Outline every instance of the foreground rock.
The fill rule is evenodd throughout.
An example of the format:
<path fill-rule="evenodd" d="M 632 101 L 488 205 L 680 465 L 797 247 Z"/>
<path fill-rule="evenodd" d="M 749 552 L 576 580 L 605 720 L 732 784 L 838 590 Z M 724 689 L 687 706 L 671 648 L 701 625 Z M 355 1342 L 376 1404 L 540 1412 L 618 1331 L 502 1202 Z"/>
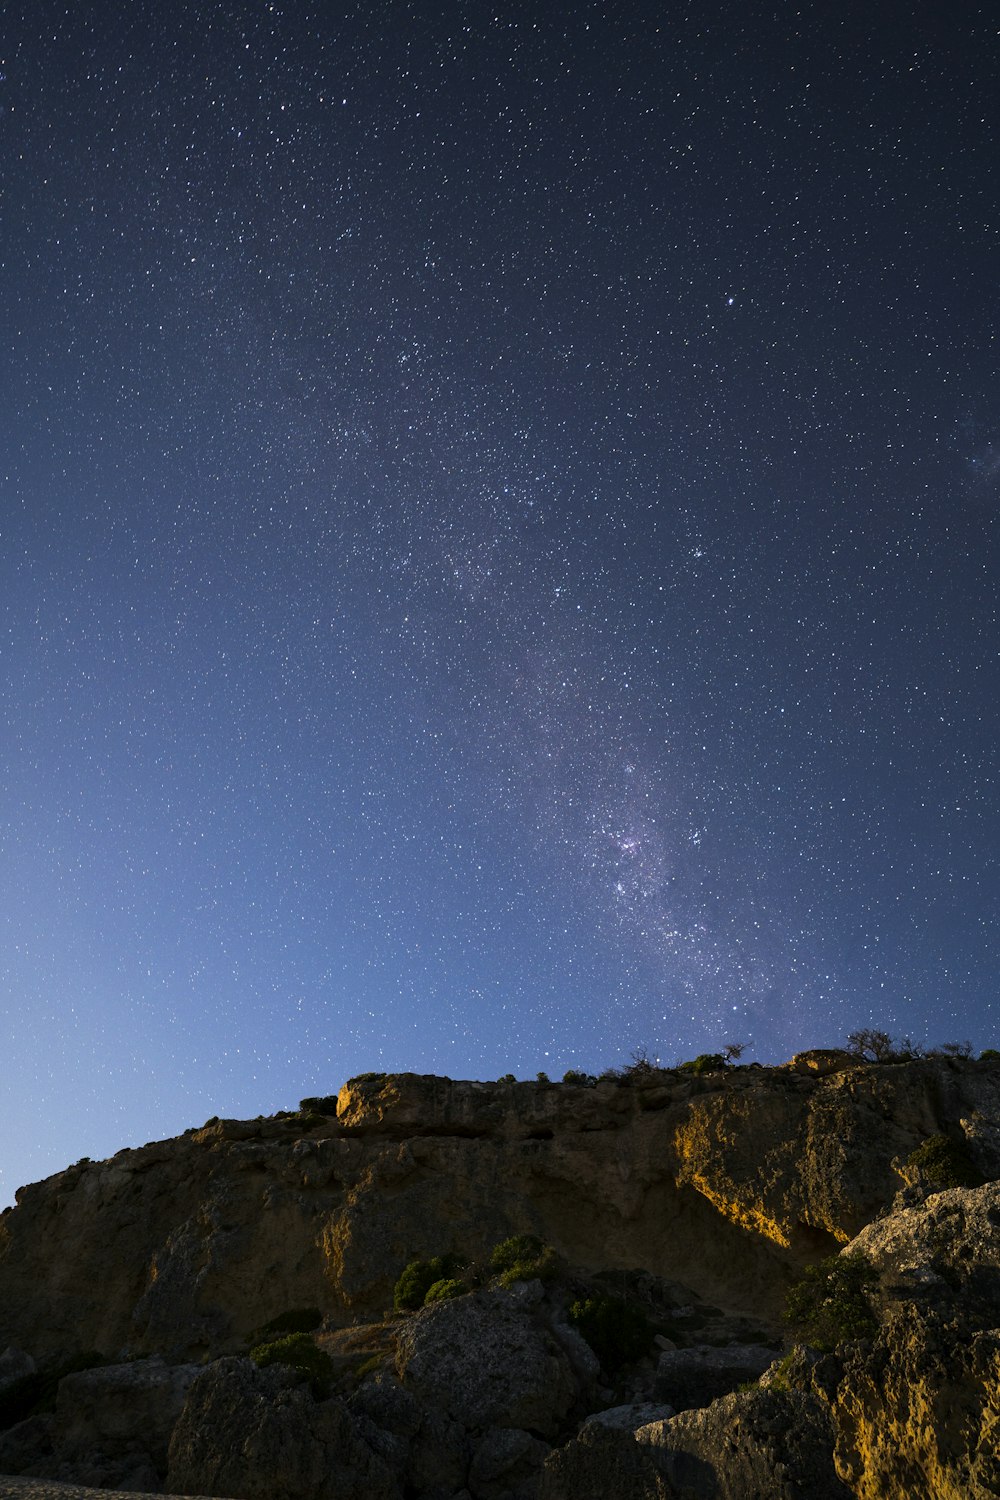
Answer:
<path fill-rule="evenodd" d="M 813 1500 L 849 1500 L 852 1491 L 837 1477 L 833 1458 L 834 1434 L 828 1411 L 811 1395 L 760 1390 L 721 1398 L 706 1408 L 642 1427 L 633 1434 L 587 1425 L 577 1439 L 547 1459 L 539 1492 L 540 1500 L 711 1500 L 796 1500 L 806 1494 Z"/>
<path fill-rule="evenodd" d="M 166 1473 L 168 1443 L 190 1386 L 198 1373 L 198 1366 L 169 1366 L 157 1358 L 70 1373 L 59 1382 L 54 1411 L 29 1418 L 0 1435 L 0 1470 L 107 1488 L 159 1489 Z"/>
<path fill-rule="evenodd" d="M 244 1500 L 400 1500 L 401 1491 L 389 1466 L 365 1441 L 346 1407 L 337 1400 L 316 1401 L 302 1379 L 286 1367 L 276 1366 L 261 1370 L 248 1360 L 229 1357 L 210 1366 L 196 1380 L 171 1438 L 166 1486 L 167 1492 L 237 1496 Z"/>
<path fill-rule="evenodd" d="M 108 1487 L 269 1500 L 735 1500 L 918 1500 L 981 1500 L 1000 1493 L 1000 1182 L 933 1192 L 933 1173 L 950 1160 L 971 1182 L 1000 1173 L 1000 1068 L 953 1059 L 869 1068 L 839 1054 L 802 1054 L 787 1070 L 740 1069 L 704 1077 L 656 1072 L 590 1086 L 476 1085 L 407 1076 L 360 1079 L 299 1117 L 213 1124 L 173 1141 L 76 1167 L 25 1192 L 0 1223 L 0 1470 Z M 778 1363 L 775 1312 L 797 1267 L 841 1245 L 871 1268 L 850 1293 L 866 1299 L 852 1339 L 826 1354 L 800 1347 Z M 466 1291 L 403 1316 L 383 1316 L 404 1263 L 450 1252 L 463 1264 Z M 244 1355 L 264 1322 L 289 1313 L 315 1331 L 310 1378 L 287 1365 L 258 1366 Z M 555 1248 L 536 1263 L 556 1280 L 490 1281 L 487 1250 L 512 1232 L 537 1234 Z"/>

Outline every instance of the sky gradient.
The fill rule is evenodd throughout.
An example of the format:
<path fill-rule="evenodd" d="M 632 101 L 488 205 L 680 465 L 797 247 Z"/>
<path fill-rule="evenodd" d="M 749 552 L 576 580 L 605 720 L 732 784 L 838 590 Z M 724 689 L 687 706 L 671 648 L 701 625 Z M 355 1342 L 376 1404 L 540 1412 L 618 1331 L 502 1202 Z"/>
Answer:
<path fill-rule="evenodd" d="M 482 1077 L 618 1065 L 638 1046 L 669 1063 L 737 1040 L 766 1063 L 872 1023 L 921 1041 L 996 1045 L 1000 732 L 997 25 L 986 7 L 732 4 L 523 6 L 274 3 L 36 4 L 9 8 L 0 71 L 0 882 L 0 1203 L 23 1181 L 221 1115 L 268 1113 L 370 1068 Z"/>

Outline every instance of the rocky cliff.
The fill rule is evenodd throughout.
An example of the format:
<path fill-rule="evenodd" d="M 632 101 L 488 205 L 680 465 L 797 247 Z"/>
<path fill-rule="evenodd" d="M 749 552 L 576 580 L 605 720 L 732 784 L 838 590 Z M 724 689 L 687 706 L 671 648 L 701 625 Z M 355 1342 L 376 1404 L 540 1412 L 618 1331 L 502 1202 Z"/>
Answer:
<path fill-rule="evenodd" d="M 250 1121 L 215 1121 L 175 1139 L 78 1165 L 22 1191 L 0 1221 L 0 1349 L 45 1371 L 89 1352 L 102 1368 L 65 1376 L 52 1411 L 38 1410 L 0 1436 L 0 1469 L 119 1484 L 136 1473 L 184 1492 L 276 1496 L 253 1426 L 264 1405 L 298 1453 L 297 1500 L 347 1492 L 502 1500 L 512 1496 L 614 1494 L 613 1473 L 631 1475 L 622 1494 L 783 1494 L 775 1473 L 829 1495 L 972 1495 L 974 1436 L 999 1421 L 987 1379 L 997 1360 L 992 1276 L 1000 1218 L 989 1187 L 970 1188 L 932 1233 L 920 1215 L 949 1196 L 923 1177 L 918 1149 L 931 1138 L 948 1141 L 980 1181 L 1000 1177 L 1000 1066 L 944 1057 L 873 1067 L 837 1054 L 807 1054 L 783 1068 L 733 1067 L 700 1075 L 646 1068 L 587 1083 L 474 1083 L 411 1075 L 368 1075 L 298 1112 Z M 864 1254 L 879 1276 L 877 1337 L 826 1356 L 825 1374 L 804 1363 L 792 1384 L 726 1395 L 780 1356 L 784 1295 L 803 1267 L 847 1246 Z M 452 1255 L 455 1264 L 487 1266 L 490 1248 L 513 1234 L 531 1234 L 554 1251 L 558 1282 L 497 1286 L 480 1273 L 452 1301 L 388 1320 L 395 1282 L 408 1261 Z M 571 1300 L 603 1286 L 640 1303 L 659 1344 L 625 1371 L 602 1368 L 566 1314 Z M 347 1382 L 317 1399 L 286 1366 L 258 1369 L 244 1357 L 256 1329 L 296 1308 L 316 1308 L 321 1344 Z M 98 1419 L 81 1418 L 106 1388 L 133 1388 L 128 1369 L 163 1414 L 157 1447 L 114 1459 Z M 961 1397 L 933 1374 L 942 1349 L 964 1318 Z M 464 1347 L 486 1350 L 505 1400 L 472 1397 L 484 1358 L 459 1372 Z M 739 1432 L 747 1468 L 726 1478 L 711 1453 L 729 1451 Z M 904 1434 L 942 1428 L 937 1447 Z M 928 1298 L 937 1277 L 951 1299 Z M 917 1283 L 900 1269 L 922 1263 Z M 892 1423 L 882 1408 L 893 1389 Z"/>

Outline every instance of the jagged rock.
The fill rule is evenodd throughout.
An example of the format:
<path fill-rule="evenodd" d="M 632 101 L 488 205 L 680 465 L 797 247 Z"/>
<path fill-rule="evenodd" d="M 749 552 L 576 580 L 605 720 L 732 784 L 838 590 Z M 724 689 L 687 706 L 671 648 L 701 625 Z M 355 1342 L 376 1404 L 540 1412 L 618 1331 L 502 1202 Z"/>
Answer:
<path fill-rule="evenodd" d="M 1000 1119 L 984 1115 L 977 1111 L 958 1122 L 965 1137 L 972 1159 L 986 1179 L 1000 1179 Z"/>
<path fill-rule="evenodd" d="M 775 1350 L 761 1345 L 735 1345 L 727 1347 L 699 1345 L 693 1347 L 662 1352 L 659 1357 L 654 1384 L 654 1395 L 657 1400 L 670 1404 L 678 1412 L 707 1405 L 717 1398 L 733 1391 L 741 1384 L 758 1378 L 775 1359 Z"/>
<path fill-rule="evenodd" d="M 811 1500 L 849 1500 L 850 1492 L 838 1477 L 833 1460 L 834 1430 L 828 1413 L 817 1398 L 807 1393 L 759 1389 L 725 1396 L 701 1409 L 688 1411 L 669 1421 L 655 1423 L 639 1430 L 634 1441 L 649 1450 L 671 1493 L 686 1500 L 796 1500 L 807 1494 Z"/>
<path fill-rule="evenodd" d="M 441 1411 L 470 1428 L 524 1427 L 541 1436 L 553 1436 L 576 1398 L 580 1387 L 561 1345 L 521 1299 L 508 1293 L 488 1291 L 465 1296 L 424 1308 L 403 1327 L 397 1338 L 397 1370 L 402 1381 L 423 1403 Z"/>
<path fill-rule="evenodd" d="M 877 1220 L 861 1231 L 844 1251 L 863 1255 L 880 1273 L 888 1294 L 917 1300 L 942 1312 L 960 1305 L 962 1317 L 982 1327 L 1000 1324 L 1000 1181 L 973 1188 L 955 1188 L 934 1193 Z"/>
<path fill-rule="evenodd" d="M 425 1410 L 420 1427 L 411 1440 L 405 1478 L 415 1495 L 451 1497 L 455 1491 L 464 1486 L 469 1467 L 471 1442 L 461 1423 L 433 1410 Z"/>
<path fill-rule="evenodd" d="M 1000 1494 L 1000 1330 L 970 1330 L 910 1304 L 889 1306 L 875 1342 L 846 1347 L 818 1364 L 811 1373 L 811 1388 L 826 1403 L 836 1434 L 835 1459 L 838 1472 L 854 1494 L 869 1500 L 913 1500 L 914 1496 L 945 1497 L 949 1500 L 990 1500 Z"/>
<path fill-rule="evenodd" d="M 638 1402 L 615 1406 L 598 1411 L 587 1417 L 581 1430 L 596 1425 L 634 1433 L 639 1428 L 653 1422 L 667 1420 L 676 1414 L 675 1409 L 669 1405 L 653 1402 Z"/>
<path fill-rule="evenodd" d="M 260 1370 L 247 1359 L 225 1358 L 207 1367 L 193 1384 L 171 1438 L 166 1490 L 176 1494 L 226 1495 L 244 1500 L 400 1500 L 401 1492 L 396 1476 L 362 1439 L 345 1405 L 336 1399 L 316 1401 L 300 1377 L 286 1366 L 274 1365 Z"/>
<path fill-rule="evenodd" d="M 805 1494 L 812 1500 L 849 1500 L 850 1492 L 838 1478 L 833 1463 L 833 1428 L 823 1404 L 811 1394 L 757 1391 L 726 1396 L 704 1408 L 644 1426 L 635 1431 L 586 1424 L 577 1439 L 551 1455 L 544 1466 L 539 1500 L 797 1500 Z"/>

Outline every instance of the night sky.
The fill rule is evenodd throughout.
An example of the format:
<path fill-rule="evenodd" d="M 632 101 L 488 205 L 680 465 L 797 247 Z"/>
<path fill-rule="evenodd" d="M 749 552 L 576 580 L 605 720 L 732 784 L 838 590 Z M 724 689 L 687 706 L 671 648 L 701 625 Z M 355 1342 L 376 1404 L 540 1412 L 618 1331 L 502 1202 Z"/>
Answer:
<path fill-rule="evenodd" d="M 994 7 L 956 4 L 441 5 L 23 0 L 8 8 L 2 39 L 0 285 L 0 1203 L 23 1181 L 222 1115 L 270 1112 L 371 1068 L 488 1078 L 621 1065 L 638 1046 L 669 1063 L 738 1040 L 765 1063 L 870 1024 L 926 1042 L 997 1043 L 1000 488 L 998 26 Z"/>

